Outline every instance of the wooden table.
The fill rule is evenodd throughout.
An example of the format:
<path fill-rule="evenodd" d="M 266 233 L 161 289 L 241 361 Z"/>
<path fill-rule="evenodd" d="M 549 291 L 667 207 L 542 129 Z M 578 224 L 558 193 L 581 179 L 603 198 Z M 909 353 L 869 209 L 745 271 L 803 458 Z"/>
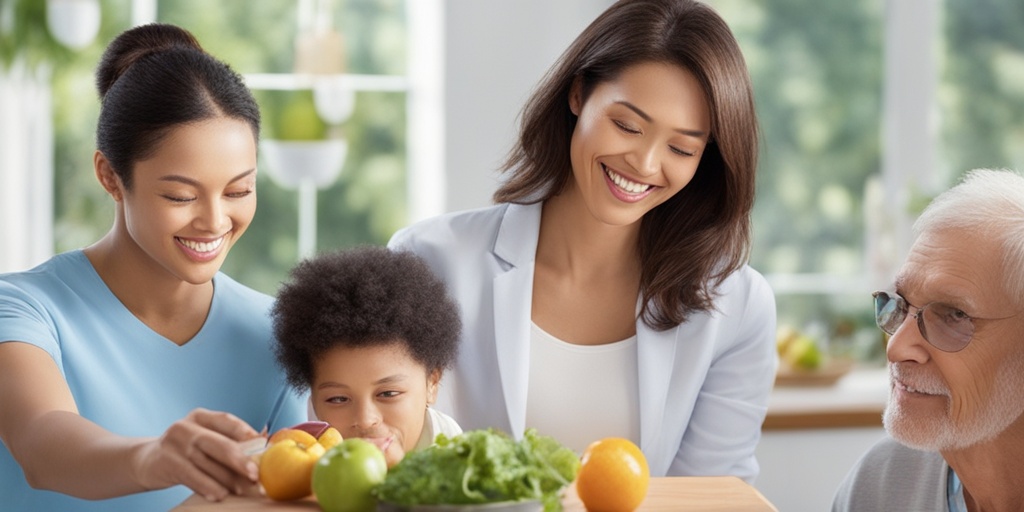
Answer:
<path fill-rule="evenodd" d="M 776 508 L 753 487 L 736 477 L 666 477 L 662 478 L 652 478 L 646 499 L 639 507 L 638 511 L 677 511 L 684 507 L 689 511 L 714 512 L 777 512 Z M 210 502 L 201 497 L 194 495 L 177 507 L 171 512 L 198 512 L 253 511 L 278 511 L 295 512 L 320 510 L 313 498 L 292 502 L 275 502 L 263 497 L 245 497 L 233 496 L 221 502 Z M 574 487 L 570 487 L 563 502 L 566 512 L 584 512 L 585 510 L 576 493 Z"/>

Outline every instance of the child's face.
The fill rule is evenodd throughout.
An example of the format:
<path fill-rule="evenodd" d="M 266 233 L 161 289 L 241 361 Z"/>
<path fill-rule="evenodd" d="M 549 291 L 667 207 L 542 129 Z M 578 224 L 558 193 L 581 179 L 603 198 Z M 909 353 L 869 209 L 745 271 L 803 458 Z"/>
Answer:
<path fill-rule="evenodd" d="M 428 373 L 424 366 L 412 358 L 404 344 L 395 342 L 390 344 L 356 348 L 336 347 L 327 352 L 315 365 L 315 376 L 311 388 L 311 399 L 317 417 L 338 429 L 344 438 L 357 437 L 369 440 L 382 449 L 389 467 L 400 461 L 406 452 L 412 450 L 417 443 L 424 425 L 426 407 L 435 401 L 440 372 Z"/>

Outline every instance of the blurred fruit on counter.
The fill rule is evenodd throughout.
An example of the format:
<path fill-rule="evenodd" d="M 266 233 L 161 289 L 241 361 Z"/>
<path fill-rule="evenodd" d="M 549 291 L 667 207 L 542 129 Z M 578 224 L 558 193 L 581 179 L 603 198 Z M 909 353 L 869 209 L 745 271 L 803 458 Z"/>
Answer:
<path fill-rule="evenodd" d="M 781 360 L 792 368 L 798 370 L 812 371 L 821 367 L 825 358 L 821 348 L 815 340 L 808 335 L 788 326 L 783 326 L 778 329 L 776 340 L 776 347 Z"/>

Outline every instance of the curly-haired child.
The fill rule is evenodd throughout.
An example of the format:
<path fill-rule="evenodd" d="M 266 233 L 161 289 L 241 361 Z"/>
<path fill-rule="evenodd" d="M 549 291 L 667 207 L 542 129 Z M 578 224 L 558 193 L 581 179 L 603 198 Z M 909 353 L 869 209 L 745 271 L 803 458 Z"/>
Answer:
<path fill-rule="evenodd" d="M 443 372 L 455 359 L 461 326 L 458 308 L 449 297 L 445 286 L 415 254 L 367 246 L 326 253 L 298 263 L 280 290 L 272 312 L 278 362 L 284 367 L 290 384 L 302 391 L 309 389 L 314 418 L 332 424 L 345 437 L 365 438 L 381 448 L 390 467 L 402 459 L 406 452 L 430 445 L 439 432 L 451 436 L 462 433 L 456 421 L 429 406 L 435 401 Z"/>

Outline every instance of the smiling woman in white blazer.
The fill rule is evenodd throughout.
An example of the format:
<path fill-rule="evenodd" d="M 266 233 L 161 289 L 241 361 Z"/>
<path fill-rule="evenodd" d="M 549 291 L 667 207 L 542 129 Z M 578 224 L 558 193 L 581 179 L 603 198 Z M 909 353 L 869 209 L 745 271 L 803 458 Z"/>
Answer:
<path fill-rule="evenodd" d="M 511 176 L 495 194 L 496 206 L 429 219 L 397 232 L 388 245 L 417 253 L 444 280 L 460 307 L 464 328 L 457 364 L 443 382 L 437 405 L 468 429 L 495 427 L 519 437 L 532 427 L 580 451 L 603 436 L 628 438 L 642 448 L 653 475 L 734 475 L 752 482 L 759 470 L 754 455 L 776 368 L 774 296 L 762 276 L 747 265 L 757 151 L 757 130 L 750 82 L 741 53 L 729 28 L 711 8 L 691 0 L 621 0 L 608 9 L 579 36 L 538 88 L 524 110 L 520 138 L 504 168 Z"/>

